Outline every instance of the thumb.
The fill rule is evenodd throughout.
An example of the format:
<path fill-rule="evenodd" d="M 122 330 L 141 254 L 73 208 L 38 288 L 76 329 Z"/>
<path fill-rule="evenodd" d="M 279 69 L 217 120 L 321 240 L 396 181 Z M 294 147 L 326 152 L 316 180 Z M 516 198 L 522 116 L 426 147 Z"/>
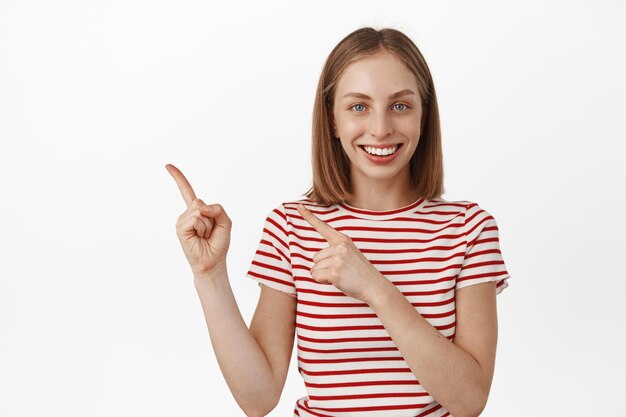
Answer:
<path fill-rule="evenodd" d="M 215 224 L 222 226 L 230 230 L 231 222 L 230 218 L 229 218 L 224 209 L 220 204 L 214 204 L 210 205 L 206 205 L 200 210 L 209 217 L 215 220 Z"/>

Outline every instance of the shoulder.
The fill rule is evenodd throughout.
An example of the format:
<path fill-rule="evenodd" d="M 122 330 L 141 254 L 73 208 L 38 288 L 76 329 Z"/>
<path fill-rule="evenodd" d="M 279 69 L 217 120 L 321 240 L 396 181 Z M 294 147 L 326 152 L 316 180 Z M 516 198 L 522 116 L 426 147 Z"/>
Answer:
<path fill-rule="evenodd" d="M 441 198 L 431 199 L 423 206 L 426 208 L 436 210 L 445 210 L 450 212 L 454 212 L 465 213 L 473 208 L 479 206 L 476 202 L 468 200 L 448 200 Z"/>
<path fill-rule="evenodd" d="M 496 221 L 493 215 L 482 207 L 476 202 L 472 200 L 446 200 L 441 198 L 429 200 L 428 203 L 423 207 L 426 210 L 449 213 L 450 214 L 457 214 L 464 218 L 464 222 L 469 229 L 472 229 L 479 225 L 487 223 L 495 226 Z"/>

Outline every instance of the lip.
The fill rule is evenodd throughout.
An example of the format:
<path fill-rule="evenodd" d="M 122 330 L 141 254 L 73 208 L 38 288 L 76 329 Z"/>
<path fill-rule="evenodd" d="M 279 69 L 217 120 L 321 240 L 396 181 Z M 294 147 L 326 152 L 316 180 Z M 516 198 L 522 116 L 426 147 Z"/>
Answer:
<path fill-rule="evenodd" d="M 369 145 L 360 145 L 358 146 L 367 158 L 371 161 L 377 164 L 387 164 L 393 161 L 397 156 L 400 152 L 400 148 L 402 147 L 402 144 L 397 144 L 398 148 L 394 154 L 390 156 L 384 156 L 372 155 L 367 152 L 362 146 L 371 146 Z M 382 147 L 385 148 L 395 145 L 386 145 Z M 380 148 L 380 146 L 373 146 L 377 148 Z"/>
<path fill-rule="evenodd" d="M 365 146 L 377 148 L 381 149 L 388 148 L 395 146 L 401 146 L 401 143 L 393 143 L 389 144 L 381 144 L 383 145 L 377 144 L 367 144 L 357 145 L 360 146 Z"/>

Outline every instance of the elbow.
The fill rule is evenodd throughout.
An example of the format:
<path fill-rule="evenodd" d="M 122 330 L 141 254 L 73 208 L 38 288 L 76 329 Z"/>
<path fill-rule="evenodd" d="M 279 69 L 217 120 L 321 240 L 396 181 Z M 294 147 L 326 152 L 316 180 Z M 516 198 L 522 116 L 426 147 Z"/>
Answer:
<path fill-rule="evenodd" d="M 279 394 L 278 396 L 274 394 L 270 397 L 268 397 L 268 400 L 263 402 L 257 402 L 253 404 L 253 407 L 243 410 L 247 417 L 264 417 L 268 415 L 277 405 L 279 401 Z"/>
<path fill-rule="evenodd" d="M 277 403 L 271 403 L 273 404 L 268 404 L 262 405 L 264 404 L 257 405 L 257 407 L 253 409 L 244 410 L 245 415 L 248 417 L 264 417 L 266 416 L 276 407 Z"/>
<path fill-rule="evenodd" d="M 271 407 L 271 408 L 264 409 L 256 408 L 252 410 L 244 410 L 245 415 L 248 417 L 264 417 L 268 415 L 274 408 L 275 407 Z"/>
<path fill-rule="evenodd" d="M 455 413 L 450 415 L 450 417 L 479 417 L 481 414 L 484 408 L 477 411 Z"/>
<path fill-rule="evenodd" d="M 479 417 L 482 413 L 486 405 L 487 399 L 487 395 L 482 395 L 478 397 L 479 401 L 469 410 L 464 414 L 462 414 L 462 416 L 469 417 Z"/>
<path fill-rule="evenodd" d="M 453 410 L 447 409 L 453 417 L 479 417 L 483 412 L 487 402 L 487 395 L 478 394 L 474 396 L 476 401 L 472 404 L 466 404 L 466 406 L 457 410 L 454 413 Z"/>

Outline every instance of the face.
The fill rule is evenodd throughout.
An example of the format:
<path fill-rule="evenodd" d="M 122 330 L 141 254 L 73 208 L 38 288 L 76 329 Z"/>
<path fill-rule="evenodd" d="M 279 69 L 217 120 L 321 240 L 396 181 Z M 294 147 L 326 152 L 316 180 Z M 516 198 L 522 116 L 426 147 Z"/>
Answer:
<path fill-rule="evenodd" d="M 341 144 L 351 163 L 351 181 L 376 181 L 386 184 L 393 180 L 409 181 L 409 162 L 418 144 L 421 129 L 420 125 L 422 108 L 415 75 L 396 57 L 385 50 L 372 56 L 358 60 L 346 68 L 337 85 L 334 98 L 333 119 L 335 137 L 340 138 Z M 383 153 L 381 156 L 368 154 L 367 150 Z"/>

